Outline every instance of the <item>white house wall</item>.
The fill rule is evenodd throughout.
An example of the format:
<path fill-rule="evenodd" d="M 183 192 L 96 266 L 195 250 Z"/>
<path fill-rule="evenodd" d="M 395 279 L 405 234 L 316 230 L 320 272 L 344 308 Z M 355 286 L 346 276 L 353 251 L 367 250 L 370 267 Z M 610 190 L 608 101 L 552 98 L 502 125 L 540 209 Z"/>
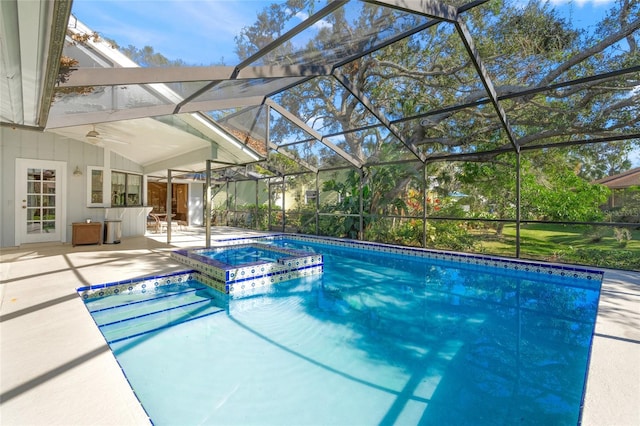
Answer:
<path fill-rule="evenodd" d="M 18 128 L 0 127 L 0 176 L 2 180 L 0 186 L 1 201 L 0 212 L 0 247 L 12 247 L 16 245 L 15 188 L 15 167 L 17 158 L 58 161 L 66 162 L 67 170 L 67 187 L 64 196 L 67 215 L 62 235 L 62 242 L 71 242 L 71 224 L 89 219 L 102 222 L 105 218 L 105 208 L 87 208 L 87 166 L 109 167 L 114 170 L 142 173 L 142 166 L 111 152 L 106 162 L 103 148 L 47 132 L 32 131 Z M 144 235 L 146 227 L 146 217 L 142 208 L 122 209 L 122 237 Z M 77 166 L 82 172 L 82 176 L 73 176 Z"/>

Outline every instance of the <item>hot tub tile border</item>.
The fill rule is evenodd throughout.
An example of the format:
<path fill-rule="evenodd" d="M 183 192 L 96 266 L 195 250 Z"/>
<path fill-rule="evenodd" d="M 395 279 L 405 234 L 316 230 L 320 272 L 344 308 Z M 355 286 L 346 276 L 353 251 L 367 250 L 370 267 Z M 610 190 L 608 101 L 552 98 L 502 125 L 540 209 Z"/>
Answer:
<path fill-rule="evenodd" d="M 265 245 L 259 242 L 245 239 L 235 239 L 232 243 L 215 247 L 173 251 L 170 256 L 175 260 L 198 272 L 198 276 L 202 282 L 215 289 L 229 295 L 237 294 L 236 289 L 243 291 L 250 288 L 260 287 L 298 278 L 322 273 L 324 260 L 322 254 Z M 221 262 L 206 256 L 204 253 L 214 250 L 242 246 L 264 249 L 288 255 L 273 262 L 254 262 L 238 267 Z"/>

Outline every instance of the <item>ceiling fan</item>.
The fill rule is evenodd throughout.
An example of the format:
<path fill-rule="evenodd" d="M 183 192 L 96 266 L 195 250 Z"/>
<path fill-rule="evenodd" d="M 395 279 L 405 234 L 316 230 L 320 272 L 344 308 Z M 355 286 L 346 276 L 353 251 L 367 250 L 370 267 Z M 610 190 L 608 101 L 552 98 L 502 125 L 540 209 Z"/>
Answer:
<path fill-rule="evenodd" d="M 104 136 L 96 130 L 95 125 L 93 125 L 91 130 L 89 130 L 85 136 L 86 141 L 94 145 L 103 146 L 103 142 L 112 142 L 125 145 L 129 144 L 128 142 L 122 141 Z"/>

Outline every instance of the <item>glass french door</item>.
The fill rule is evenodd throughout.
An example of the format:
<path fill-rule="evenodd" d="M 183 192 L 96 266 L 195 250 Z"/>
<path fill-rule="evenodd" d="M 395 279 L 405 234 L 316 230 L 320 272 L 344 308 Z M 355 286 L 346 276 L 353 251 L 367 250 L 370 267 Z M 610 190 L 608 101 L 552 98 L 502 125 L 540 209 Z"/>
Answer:
<path fill-rule="evenodd" d="M 62 231 L 64 211 L 62 197 L 64 193 L 65 175 L 65 163 L 53 161 L 16 159 L 16 205 L 17 209 L 16 244 L 61 241 L 64 234 Z"/>

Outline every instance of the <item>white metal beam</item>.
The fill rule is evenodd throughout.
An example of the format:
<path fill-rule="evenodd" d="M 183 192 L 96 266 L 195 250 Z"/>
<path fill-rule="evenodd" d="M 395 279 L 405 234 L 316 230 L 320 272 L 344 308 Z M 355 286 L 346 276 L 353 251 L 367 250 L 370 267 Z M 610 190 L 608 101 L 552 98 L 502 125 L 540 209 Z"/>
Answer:
<path fill-rule="evenodd" d="M 24 125 L 24 109 L 22 95 L 22 73 L 20 59 L 20 40 L 18 36 L 19 22 L 17 1 L 10 1 L 0 1 L 0 27 L 2 31 L 0 38 L 0 92 L 2 95 L 0 98 L 0 120 L 20 125 Z M 36 123 L 28 123 L 33 126 Z"/>
<path fill-rule="evenodd" d="M 64 127 L 98 123 L 119 121 L 140 118 L 168 115 L 172 115 L 175 105 L 159 105 L 132 109 L 114 110 L 70 114 L 54 116 L 50 116 L 45 129 L 54 129 Z"/>
<path fill-rule="evenodd" d="M 245 107 L 260 105 L 264 102 L 265 97 L 261 96 L 251 96 L 245 97 L 224 99 L 193 102 L 193 101 L 185 104 L 175 110 L 175 113 L 193 112 L 202 111 L 210 111 L 234 108 Z"/>
<path fill-rule="evenodd" d="M 232 79 L 235 67 L 223 66 L 213 66 L 211 67 L 198 67 L 114 68 L 78 68 L 73 70 L 67 82 L 61 83 L 58 87 L 103 86 L 161 83 L 184 82 L 196 82 L 201 81 L 212 82 Z M 292 65 L 282 66 L 270 65 L 268 66 L 257 66 L 243 68 L 234 78 L 240 80 L 266 78 L 299 77 L 330 75 L 332 66 L 316 65 Z"/>
<path fill-rule="evenodd" d="M 260 105 L 264 99 L 261 95 L 252 97 L 194 102 L 188 104 L 178 111 L 176 111 L 176 104 L 159 105 L 129 109 L 102 111 L 51 116 L 48 121 L 46 128 L 50 129 L 87 124 L 91 124 L 105 122 L 111 122 L 131 119 L 169 115 L 181 113 L 218 110 L 236 107 L 241 107 L 255 105 Z"/>

